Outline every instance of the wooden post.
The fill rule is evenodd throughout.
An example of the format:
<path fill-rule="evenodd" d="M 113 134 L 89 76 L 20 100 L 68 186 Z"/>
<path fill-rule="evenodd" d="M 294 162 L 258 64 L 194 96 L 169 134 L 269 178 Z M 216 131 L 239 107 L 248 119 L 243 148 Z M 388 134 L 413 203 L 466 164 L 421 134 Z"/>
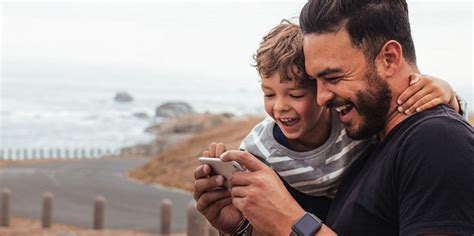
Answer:
<path fill-rule="evenodd" d="M 187 209 L 187 236 L 198 236 L 207 235 L 208 233 L 208 225 L 207 221 L 197 210 L 195 201 L 192 201 L 188 204 Z"/>
<path fill-rule="evenodd" d="M 8 227 L 10 224 L 10 199 L 11 191 L 8 189 L 4 189 L 2 193 L 2 201 L 1 220 L 1 226 L 4 227 Z"/>
<path fill-rule="evenodd" d="M 99 196 L 95 198 L 94 210 L 93 229 L 96 230 L 100 230 L 104 229 L 105 221 L 105 203 L 106 201 L 104 197 L 103 196 Z"/>
<path fill-rule="evenodd" d="M 165 199 L 161 202 L 160 211 L 161 230 L 160 234 L 161 233 L 162 235 L 171 234 L 171 225 L 172 207 L 172 203 L 170 199 Z"/>
<path fill-rule="evenodd" d="M 45 228 L 49 228 L 51 227 L 53 211 L 52 206 L 53 208 L 53 194 L 49 192 L 47 192 L 43 194 L 42 211 L 42 227 Z"/>

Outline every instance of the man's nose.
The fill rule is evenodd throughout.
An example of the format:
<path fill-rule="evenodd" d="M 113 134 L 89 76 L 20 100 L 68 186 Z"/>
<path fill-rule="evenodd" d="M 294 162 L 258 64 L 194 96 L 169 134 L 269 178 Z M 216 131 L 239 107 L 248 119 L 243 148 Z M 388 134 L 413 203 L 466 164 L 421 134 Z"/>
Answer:
<path fill-rule="evenodd" d="M 326 106 L 330 100 L 334 98 L 334 93 L 329 90 L 326 85 L 323 81 L 317 80 L 316 87 L 317 85 L 317 90 L 316 97 L 318 105 L 322 106 Z"/>

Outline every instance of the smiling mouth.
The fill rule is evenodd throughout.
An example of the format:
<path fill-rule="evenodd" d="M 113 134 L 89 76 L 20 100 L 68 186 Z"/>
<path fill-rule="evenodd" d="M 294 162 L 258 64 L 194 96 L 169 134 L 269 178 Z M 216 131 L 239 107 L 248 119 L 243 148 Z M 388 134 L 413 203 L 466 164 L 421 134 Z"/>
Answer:
<path fill-rule="evenodd" d="M 297 118 L 279 118 L 279 120 L 283 125 L 287 126 L 291 126 L 297 123 L 299 123 L 297 122 L 301 119 Z"/>
<path fill-rule="evenodd" d="M 345 115 L 351 111 L 353 107 L 354 107 L 352 103 L 347 103 L 345 104 L 334 108 L 336 111 L 342 115 Z"/>

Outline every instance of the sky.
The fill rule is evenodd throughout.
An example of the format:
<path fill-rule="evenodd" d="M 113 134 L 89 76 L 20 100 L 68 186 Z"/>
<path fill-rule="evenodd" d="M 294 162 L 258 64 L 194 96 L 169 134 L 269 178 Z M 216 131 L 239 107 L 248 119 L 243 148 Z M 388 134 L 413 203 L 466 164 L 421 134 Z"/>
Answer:
<path fill-rule="evenodd" d="M 13 2 L 3 1 L 1 5 L 1 80 L 21 78 L 38 79 L 49 77 L 62 77 L 66 80 L 79 77 L 113 82 L 118 78 L 124 81 L 131 81 L 138 77 L 154 79 L 165 76 L 169 77 L 176 76 L 210 81 L 235 86 L 256 86 L 258 77 L 252 65 L 252 57 L 262 37 L 283 18 L 296 18 L 305 1 L 261 2 L 246 1 L 230 2 L 176 1 L 140 2 L 95 1 L 43 2 Z M 409 1 L 410 17 L 420 71 L 446 79 L 460 95 L 471 104 L 470 108 L 474 109 L 473 54 L 473 13 L 473 4 L 469 1 L 458 2 L 436 1 Z M 255 78 L 253 85 L 248 78 Z"/>

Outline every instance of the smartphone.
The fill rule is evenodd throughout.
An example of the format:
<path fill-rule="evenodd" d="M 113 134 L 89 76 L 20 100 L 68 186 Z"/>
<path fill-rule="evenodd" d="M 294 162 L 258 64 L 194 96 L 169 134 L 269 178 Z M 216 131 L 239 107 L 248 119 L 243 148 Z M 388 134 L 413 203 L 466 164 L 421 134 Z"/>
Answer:
<path fill-rule="evenodd" d="M 244 171 L 245 169 L 238 162 L 234 161 L 224 162 L 218 158 L 208 157 L 199 157 L 198 159 L 201 164 L 207 164 L 211 166 L 212 170 L 211 176 L 212 175 L 221 175 L 225 177 L 225 179 L 228 179 L 231 173 L 235 171 Z M 227 186 L 227 181 L 225 184 L 226 188 Z"/>

